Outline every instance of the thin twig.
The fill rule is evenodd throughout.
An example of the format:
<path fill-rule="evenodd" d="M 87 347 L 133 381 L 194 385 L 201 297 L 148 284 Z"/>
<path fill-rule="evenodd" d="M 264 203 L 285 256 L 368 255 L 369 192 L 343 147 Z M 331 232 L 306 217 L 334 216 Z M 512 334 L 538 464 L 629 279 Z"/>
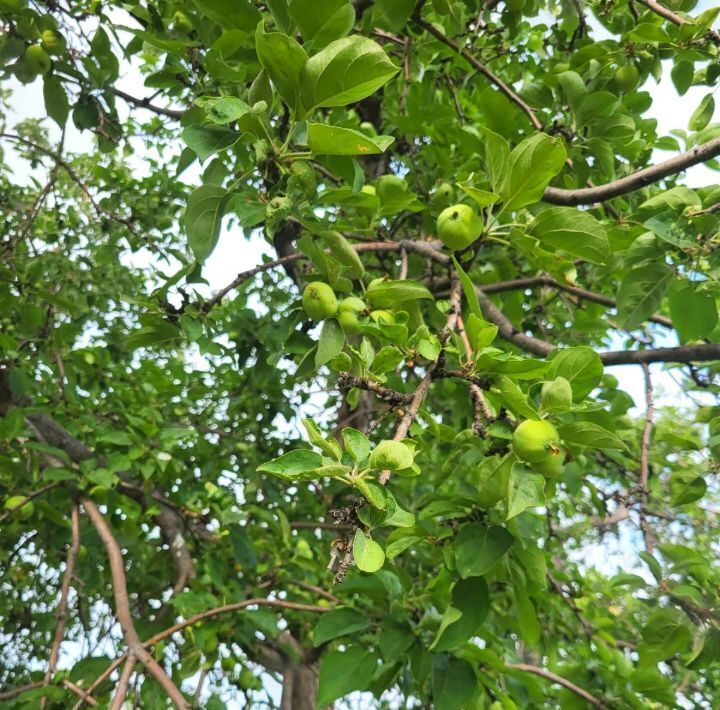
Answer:
<path fill-rule="evenodd" d="M 649 462 L 650 444 L 653 427 L 654 408 L 653 399 L 653 388 L 649 366 L 645 363 L 641 363 L 645 386 L 646 408 L 645 421 L 642 435 L 639 468 L 639 484 L 641 495 L 639 514 L 641 528 L 643 535 L 646 551 L 652 555 L 654 547 L 654 538 L 646 517 L 646 510 L 649 497 L 649 490 L 648 486 L 650 471 Z"/>
<path fill-rule="evenodd" d="M 544 678 L 564 687 L 585 700 L 594 707 L 600 710 L 606 710 L 606 705 L 586 691 L 567 679 L 549 670 L 529 664 L 523 663 L 509 664 L 505 667 L 511 669 L 531 673 Z"/>

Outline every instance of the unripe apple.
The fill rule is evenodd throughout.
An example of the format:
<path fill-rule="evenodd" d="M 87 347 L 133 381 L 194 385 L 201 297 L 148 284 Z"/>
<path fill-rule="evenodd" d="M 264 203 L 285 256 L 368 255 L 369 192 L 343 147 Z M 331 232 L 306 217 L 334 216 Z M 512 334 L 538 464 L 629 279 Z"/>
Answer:
<path fill-rule="evenodd" d="M 363 185 L 360 191 L 364 193 L 369 194 L 375 196 L 376 194 L 376 190 L 375 186 L 371 185 Z"/>
<path fill-rule="evenodd" d="M 49 73 L 51 66 L 51 61 L 49 56 L 45 50 L 39 45 L 34 44 L 27 47 L 24 54 L 24 62 L 29 69 L 33 71 L 37 75 L 43 75 Z"/>
<path fill-rule="evenodd" d="M 30 84 L 36 79 L 37 75 L 24 61 L 19 61 L 13 65 L 13 72 L 16 78 L 23 84 Z"/>
<path fill-rule="evenodd" d="M 367 307 L 363 300 L 355 296 L 351 296 L 344 299 L 339 303 L 337 319 L 344 331 L 349 334 L 354 334 L 360 331 L 360 323 L 358 315 L 366 311 Z"/>
<path fill-rule="evenodd" d="M 451 249 L 456 250 L 464 249 L 474 242 L 481 234 L 483 226 L 482 220 L 470 206 L 463 204 L 456 204 L 445 209 L 441 212 L 437 220 L 437 230 L 438 236 L 445 245 Z"/>
<path fill-rule="evenodd" d="M 370 312 L 370 317 L 374 322 L 379 324 L 384 323 L 392 323 L 394 319 L 392 313 L 386 310 L 374 310 Z"/>
<path fill-rule="evenodd" d="M 176 32 L 186 34 L 191 32 L 194 28 L 193 24 L 189 17 L 182 11 L 179 10 L 174 13 L 172 20 L 173 28 Z"/>
<path fill-rule="evenodd" d="M 338 310 L 338 303 L 334 292 L 330 286 L 322 282 L 312 282 L 305 287 L 302 297 L 302 305 L 307 315 L 314 321 L 320 321 L 326 318 L 334 317 Z"/>
<path fill-rule="evenodd" d="M 545 460 L 532 464 L 532 468 L 539 473 L 548 478 L 553 478 L 560 475 L 564 469 L 565 453 L 559 448 L 555 448 Z"/>
<path fill-rule="evenodd" d="M 431 203 L 436 206 L 444 206 L 450 204 L 454 197 L 454 190 L 451 184 L 447 182 L 443 182 L 435 188 L 431 196 Z"/>
<path fill-rule="evenodd" d="M 388 440 L 384 440 L 377 445 L 370 455 L 369 464 L 371 468 L 386 470 L 400 470 L 408 468 L 413 465 L 414 457 L 413 451 L 406 445 L 400 441 Z"/>
<path fill-rule="evenodd" d="M 359 126 L 359 131 L 367 136 L 372 138 L 377 137 L 378 133 L 375 127 L 372 123 L 367 121 L 362 121 Z"/>
<path fill-rule="evenodd" d="M 60 55 L 64 54 L 66 47 L 64 39 L 55 30 L 49 29 L 42 32 L 41 39 L 42 48 L 50 55 Z"/>
<path fill-rule="evenodd" d="M 34 513 L 35 507 L 32 501 L 29 501 L 16 511 L 15 514 L 20 520 L 28 520 Z M 12 496 L 6 499 L 4 507 L 8 510 L 15 508 L 26 500 L 26 496 L 20 495 Z"/>
<path fill-rule="evenodd" d="M 632 91 L 636 88 L 639 82 L 639 73 L 637 68 L 634 65 L 630 64 L 619 67 L 614 74 L 614 81 L 619 90 L 625 93 Z"/>
<path fill-rule="evenodd" d="M 515 454 L 521 459 L 531 463 L 539 463 L 546 460 L 557 448 L 559 440 L 559 435 L 556 429 L 550 422 L 543 420 L 525 420 L 514 430 L 512 444 Z"/>

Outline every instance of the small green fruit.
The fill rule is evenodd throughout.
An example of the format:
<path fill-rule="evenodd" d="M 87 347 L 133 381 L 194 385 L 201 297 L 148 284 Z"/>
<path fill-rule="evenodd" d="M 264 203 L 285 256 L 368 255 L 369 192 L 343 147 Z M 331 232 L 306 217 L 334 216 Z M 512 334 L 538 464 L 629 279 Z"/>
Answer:
<path fill-rule="evenodd" d="M 431 201 L 434 205 L 440 206 L 449 205 L 454 197 L 454 190 L 451 184 L 443 182 L 432 192 Z"/>
<path fill-rule="evenodd" d="M 464 249 L 474 242 L 481 234 L 483 226 L 482 220 L 469 205 L 461 204 L 456 204 L 445 209 L 441 212 L 437 220 L 437 233 L 444 245 L 454 250 Z"/>
<path fill-rule="evenodd" d="M 43 75 L 48 73 L 51 68 L 51 61 L 49 56 L 42 46 L 34 44 L 27 47 L 24 54 L 24 62 L 29 69 L 33 71 L 37 75 Z"/>
<path fill-rule="evenodd" d="M 312 282 L 305 287 L 302 297 L 302 305 L 307 315 L 314 321 L 318 321 L 335 316 L 338 310 L 338 303 L 334 292 L 330 286 L 322 282 Z"/>
<path fill-rule="evenodd" d="M 560 412 L 567 411 L 572 405 L 572 398 L 573 396 L 571 384 L 568 380 L 562 377 L 557 377 L 555 380 L 544 382 L 541 392 L 541 403 L 544 410 L 550 412 Z"/>
<path fill-rule="evenodd" d="M 20 61 L 13 65 L 13 72 L 16 78 L 23 84 L 30 84 L 36 79 L 37 75 L 24 61 Z"/>
<path fill-rule="evenodd" d="M 367 136 L 372 138 L 378 135 L 377 131 L 374 125 L 367 121 L 365 121 L 360 123 L 359 127 L 359 131 Z"/>
<path fill-rule="evenodd" d="M 532 468 L 539 473 L 548 478 L 553 478 L 560 475 L 564 469 L 565 453 L 557 447 L 545 460 L 532 464 Z"/>
<path fill-rule="evenodd" d="M 342 311 L 338 313 L 337 319 L 340 324 L 342 329 L 346 334 L 351 335 L 359 333 L 361 329 L 360 321 L 356 313 L 349 311 Z"/>
<path fill-rule="evenodd" d="M 386 310 L 375 310 L 370 312 L 370 316 L 372 320 L 376 323 L 380 324 L 385 323 L 393 323 L 393 314 Z"/>
<path fill-rule="evenodd" d="M 375 196 L 376 194 L 376 190 L 375 186 L 371 185 L 363 185 L 363 186 L 360 191 L 364 193 L 369 194 Z"/>
<path fill-rule="evenodd" d="M 408 468 L 413 465 L 414 457 L 413 451 L 406 445 L 400 441 L 388 440 L 384 440 L 377 445 L 370 455 L 369 462 L 370 467 L 383 470 L 400 470 Z"/>
<path fill-rule="evenodd" d="M 223 657 L 221 660 L 221 666 L 222 670 L 228 673 L 232 673 L 235 670 L 237 663 L 234 657 Z"/>
<path fill-rule="evenodd" d="M 343 299 L 339 304 L 338 309 L 340 313 L 345 312 L 351 312 L 357 314 L 361 313 L 367 310 L 367 307 L 364 301 L 358 297 L 354 296 L 350 296 Z"/>
<path fill-rule="evenodd" d="M 35 507 L 32 501 L 29 501 L 18 510 L 14 514 L 21 520 L 28 520 L 34 513 Z M 5 504 L 5 509 L 8 510 L 15 508 L 26 500 L 26 496 L 18 495 L 16 496 L 12 496 L 6 499 Z"/>
<path fill-rule="evenodd" d="M 514 430 L 512 444 L 515 454 L 521 459 L 531 463 L 539 463 L 546 460 L 557 448 L 559 440 L 559 435 L 556 429 L 550 422 L 543 420 L 525 420 Z"/>
<path fill-rule="evenodd" d="M 616 85 L 623 93 L 627 93 L 637 88 L 639 81 L 639 74 L 638 70 L 634 65 L 630 64 L 619 67 L 614 74 L 614 80 Z"/>
<path fill-rule="evenodd" d="M 187 34 L 193 31 L 194 27 L 192 22 L 188 16 L 183 12 L 178 10 L 174 14 L 172 20 L 174 30 L 179 33 Z"/>
<path fill-rule="evenodd" d="M 42 48 L 50 55 L 60 55 L 64 54 L 66 47 L 64 39 L 56 31 L 49 29 L 42 32 L 41 39 Z"/>

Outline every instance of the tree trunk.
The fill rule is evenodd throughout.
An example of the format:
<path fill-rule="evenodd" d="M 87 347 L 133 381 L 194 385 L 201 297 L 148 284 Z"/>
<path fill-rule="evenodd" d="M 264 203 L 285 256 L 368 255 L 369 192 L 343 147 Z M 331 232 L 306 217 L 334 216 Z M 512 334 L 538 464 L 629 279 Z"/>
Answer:
<path fill-rule="evenodd" d="M 281 710 L 315 710 L 318 687 L 317 666 L 305 664 L 293 664 L 287 666 L 283 674 L 283 691 L 281 703 Z M 333 706 L 325 706 L 331 709 Z"/>

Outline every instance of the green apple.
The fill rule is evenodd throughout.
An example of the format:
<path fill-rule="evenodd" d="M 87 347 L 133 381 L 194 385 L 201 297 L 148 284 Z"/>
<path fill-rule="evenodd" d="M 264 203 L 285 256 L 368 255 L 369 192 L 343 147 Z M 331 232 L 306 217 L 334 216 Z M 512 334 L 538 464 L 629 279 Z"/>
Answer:
<path fill-rule="evenodd" d="M 23 84 L 30 84 L 36 79 L 37 75 L 24 61 L 19 61 L 13 65 L 13 72 L 16 78 Z"/>
<path fill-rule="evenodd" d="M 363 300 L 355 296 L 351 296 L 344 299 L 339 303 L 337 319 L 346 334 L 354 334 L 360 332 L 360 326 L 359 315 L 367 311 L 367 306 Z"/>
<path fill-rule="evenodd" d="M 630 64 L 619 67 L 614 74 L 614 80 L 616 85 L 622 93 L 627 93 L 637 88 L 639 81 L 639 73 L 637 68 L 634 65 Z"/>
<path fill-rule="evenodd" d="M 14 513 L 21 520 L 28 520 L 34 513 L 35 507 L 32 501 L 28 501 Z M 20 495 L 12 496 L 6 499 L 4 506 L 6 510 L 9 510 L 15 508 L 20 505 L 26 500 L 26 496 Z"/>
<path fill-rule="evenodd" d="M 433 205 L 440 206 L 449 205 L 454 197 L 454 190 L 451 184 L 447 182 L 443 182 L 434 189 L 431 195 L 431 202 Z"/>
<path fill-rule="evenodd" d="M 369 459 L 369 464 L 371 468 L 386 470 L 400 470 L 408 468 L 414 463 L 414 455 L 412 450 L 406 445 L 400 441 L 388 440 L 384 440 L 379 443 L 372 452 Z"/>
<path fill-rule="evenodd" d="M 41 45 L 48 55 L 60 55 L 64 54 L 66 47 L 65 41 L 62 36 L 58 34 L 55 30 L 49 29 L 42 32 L 41 39 Z"/>
<path fill-rule="evenodd" d="M 176 32 L 186 34 L 190 33 L 194 29 L 194 25 L 188 16 L 182 11 L 179 10 L 174 13 L 172 20 L 173 28 Z"/>
<path fill-rule="evenodd" d="M 367 121 L 362 121 L 359 126 L 359 131 L 371 138 L 377 137 L 378 133 L 374 125 Z"/>
<path fill-rule="evenodd" d="M 515 453 L 519 458 L 530 463 L 539 463 L 545 461 L 558 449 L 559 435 L 556 429 L 550 422 L 543 420 L 525 420 L 513 431 L 512 446 Z"/>
<path fill-rule="evenodd" d="M 329 285 L 322 282 L 312 282 L 305 287 L 302 297 L 302 305 L 307 315 L 314 321 L 318 321 L 335 316 L 338 310 L 338 304 L 336 296 L 333 290 Z"/>
<path fill-rule="evenodd" d="M 545 460 L 532 464 L 532 468 L 539 473 L 548 478 L 553 478 L 560 475 L 564 469 L 565 453 L 559 448 L 555 448 Z"/>
<path fill-rule="evenodd" d="M 441 212 L 437 220 L 437 233 L 444 245 L 453 250 L 464 249 L 474 242 L 481 234 L 483 226 L 482 220 L 470 206 L 463 204 L 456 204 L 445 209 Z"/>
<path fill-rule="evenodd" d="M 42 75 L 46 74 L 50 71 L 51 65 L 50 57 L 43 47 L 34 43 L 26 48 L 24 55 L 24 64 L 37 75 Z"/>

